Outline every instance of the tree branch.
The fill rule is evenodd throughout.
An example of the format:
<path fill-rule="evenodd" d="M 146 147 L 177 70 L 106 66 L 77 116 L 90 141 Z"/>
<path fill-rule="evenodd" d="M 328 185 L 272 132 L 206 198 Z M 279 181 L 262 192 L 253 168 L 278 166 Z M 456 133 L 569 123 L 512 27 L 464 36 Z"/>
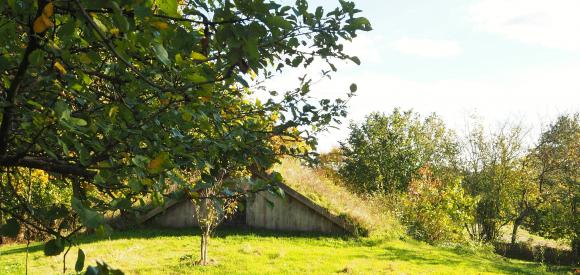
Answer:
<path fill-rule="evenodd" d="M 21 88 L 25 76 L 29 66 L 29 62 L 28 58 L 31 53 L 38 48 L 38 38 L 33 29 L 33 20 L 29 24 L 29 31 L 28 36 L 29 38 L 27 46 L 15 76 L 8 90 L 5 102 L 6 106 L 4 110 L 0 127 L 0 156 L 4 156 L 6 154 L 8 142 L 16 105 L 16 98 Z M 41 14 L 46 2 L 44 1 L 40 1 L 35 18 Z"/>
<path fill-rule="evenodd" d="M 7 156 L 9 157 L 0 158 L 0 166 L 7 167 L 22 167 L 38 169 L 43 171 L 67 175 L 73 175 L 83 177 L 89 179 L 93 178 L 96 172 L 90 170 L 85 167 L 80 166 L 68 163 L 59 162 L 41 158 L 27 157 L 17 158 L 14 156 Z"/>

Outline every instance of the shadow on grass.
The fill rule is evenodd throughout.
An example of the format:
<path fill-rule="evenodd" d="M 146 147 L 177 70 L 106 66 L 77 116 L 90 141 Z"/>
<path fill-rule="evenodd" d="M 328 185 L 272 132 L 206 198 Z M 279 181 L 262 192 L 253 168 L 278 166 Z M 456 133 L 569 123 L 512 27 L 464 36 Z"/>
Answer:
<path fill-rule="evenodd" d="M 391 247 L 385 247 L 386 253 L 379 256 L 383 259 L 393 261 L 401 261 L 410 262 L 421 266 L 425 266 L 425 269 L 430 269 L 426 266 L 433 265 L 458 266 L 459 264 L 483 271 L 501 271 L 502 273 L 521 274 L 526 274 L 530 272 L 530 267 L 539 267 L 541 264 L 533 263 L 516 263 L 510 262 L 506 259 L 499 256 L 492 256 L 490 259 L 478 257 L 466 257 L 465 253 L 458 253 L 451 250 L 447 250 L 446 253 L 438 255 L 429 253 L 428 251 L 417 251 Z M 551 271 L 562 270 L 567 270 L 567 267 L 553 267 Z"/>
<path fill-rule="evenodd" d="M 78 234 L 73 240 L 78 244 L 85 244 L 96 243 L 103 241 L 126 239 L 149 239 L 161 237 L 191 237 L 200 236 L 201 232 L 199 228 L 169 229 L 136 229 L 120 231 L 115 231 L 109 236 L 105 237 L 101 237 L 91 233 L 83 234 Z M 307 238 L 311 239 L 324 238 L 331 238 L 341 240 L 354 239 L 352 237 L 341 235 L 310 232 L 286 231 L 279 231 L 260 229 L 245 227 L 220 227 L 214 233 L 213 238 L 242 237 L 259 237 L 292 238 Z M 22 253 L 26 252 L 26 246 L 19 246 L 7 249 L 2 251 L 1 255 L 8 255 Z M 36 243 L 30 245 L 28 249 L 29 253 L 42 251 L 44 248 L 44 243 Z"/>

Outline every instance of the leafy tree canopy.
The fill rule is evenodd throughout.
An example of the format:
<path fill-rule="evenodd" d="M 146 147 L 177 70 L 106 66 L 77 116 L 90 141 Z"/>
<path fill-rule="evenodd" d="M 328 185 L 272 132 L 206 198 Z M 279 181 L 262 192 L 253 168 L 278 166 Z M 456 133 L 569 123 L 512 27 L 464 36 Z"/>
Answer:
<path fill-rule="evenodd" d="M 328 68 L 323 74 L 336 70 L 332 62 L 343 60 L 360 61 L 343 51 L 343 44 L 356 36 L 357 32 L 371 30 L 370 25 L 353 3 L 341 0 L 335 9 L 312 8 L 303 0 L 289 6 L 264 1 L 194 0 L 187 1 L 167 0 L 112 0 L 106 1 L 64 0 L 10 1 L 0 3 L 0 165 L 10 180 L 3 180 L 1 198 L 14 197 L 19 204 L 0 203 L 1 210 L 29 226 L 51 228 L 51 223 L 37 219 L 26 211 L 26 200 L 10 190 L 19 169 L 39 169 L 59 177 L 67 189 L 72 189 L 74 196 L 71 206 L 85 226 L 102 230 L 103 212 L 129 209 L 140 201 L 162 201 L 170 182 L 187 182 L 178 171 L 184 169 L 200 171 L 202 179 L 210 179 L 217 170 L 230 167 L 241 168 L 262 176 L 264 182 L 275 180 L 276 174 L 269 178 L 264 173 L 280 155 L 309 156 L 316 143 L 314 135 L 345 114 L 345 100 L 313 100 L 309 95 L 310 77 L 304 76 L 299 87 L 289 87 L 287 91 L 272 91 L 271 95 L 281 94 L 263 102 L 255 99 L 252 78 L 271 78 L 275 69 L 307 67 L 318 61 L 327 62 Z M 62 252 L 61 232 L 50 229 L 51 234 L 58 236 L 48 247 L 51 253 Z M 307 147 L 281 146 L 274 138 L 303 142 Z"/>
<path fill-rule="evenodd" d="M 371 113 L 362 124 L 351 124 L 350 128 L 351 132 L 346 142 L 342 144 L 343 157 L 344 162 L 339 172 L 355 189 L 364 192 L 382 192 L 401 191 L 405 190 L 412 178 L 417 175 L 420 167 L 427 165 L 438 175 L 455 165 L 458 150 L 454 133 L 446 128 L 442 120 L 435 115 L 422 119 L 417 113 L 396 109 L 390 114 Z"/>
<path fill-rule="evenodd" d="M 550 238 L 570 240 L 576 256 L 580 255 L 580 212 L 578 204 L 580 200 L 580 115 L 577 113 L 572 115 L 562 115 L 541 135 L 539 143 L 533 153 L 537 162 L 539 175 L 538 183 L 541 194 L 541 202 L 535 210 L 529 226 L 533 231 Z"/>

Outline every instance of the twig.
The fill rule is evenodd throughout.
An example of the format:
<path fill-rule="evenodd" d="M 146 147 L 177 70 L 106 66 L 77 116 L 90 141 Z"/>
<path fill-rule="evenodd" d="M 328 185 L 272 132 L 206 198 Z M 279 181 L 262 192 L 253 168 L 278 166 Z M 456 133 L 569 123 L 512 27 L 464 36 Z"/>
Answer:
<path fill-rule="evenodd" d="M 69 242 L 69 245 L 66 251 L 63 256 L 63 268 L 62 273 L 65 274 L 66 270 L 66 257 L 72 246 L 72 243 Z"/>

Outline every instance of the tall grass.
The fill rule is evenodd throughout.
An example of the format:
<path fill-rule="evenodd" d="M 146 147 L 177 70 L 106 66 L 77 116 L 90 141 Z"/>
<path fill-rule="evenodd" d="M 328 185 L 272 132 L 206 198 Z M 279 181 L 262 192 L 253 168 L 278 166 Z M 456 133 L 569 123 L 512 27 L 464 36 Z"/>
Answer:
<path fill-rule="evenodd" d="M 317 204 L 329 210 L 331 213 L 345 218 L 357 227 L 363 229 L 370 237 L 397 238 L 402 236 L 403 228 L 391 211 L 389 205 L 384 198 L 376 197 L 361 197 L 348 190 L 338 179 L 327 176 L 323 171 L 302 165 L 298 159 L 285 158 L 282 162 L 273 169 L 277 171 L 283 176 L 285 183 Z"/>

